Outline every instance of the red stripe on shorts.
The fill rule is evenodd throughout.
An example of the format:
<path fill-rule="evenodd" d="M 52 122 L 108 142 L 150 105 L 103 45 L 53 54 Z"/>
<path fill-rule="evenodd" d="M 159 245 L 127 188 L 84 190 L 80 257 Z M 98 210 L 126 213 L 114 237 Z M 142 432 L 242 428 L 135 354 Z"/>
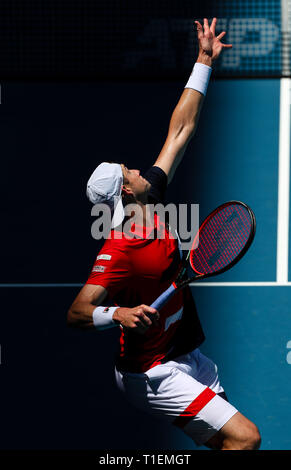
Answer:
<path fill-rule="evenodd" d="M 188 407 L 174 420 L 173 424 L 181 428 L 182 428 L 191 420 L 193 416 L 197 415 L 202 408 L 216 395 L 211 389 L 207 387 L 204 391 L 200 393 Z"/>

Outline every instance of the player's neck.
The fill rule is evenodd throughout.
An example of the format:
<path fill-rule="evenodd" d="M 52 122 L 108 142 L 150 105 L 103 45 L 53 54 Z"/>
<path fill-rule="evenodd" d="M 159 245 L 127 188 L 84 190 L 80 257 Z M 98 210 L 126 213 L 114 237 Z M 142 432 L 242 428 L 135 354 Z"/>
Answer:
<path fill-rule="evenodd" d="M 128 214 L 129 215 L 134 218 L 134 223 L 140 226 L 145 226 L 150 227 L 154 225 L 154 217 L 147 204 L 140 201 L 136 201 L 135 203 L 130 205 L 130 211 L 128 211 L 132 213 Z"/>

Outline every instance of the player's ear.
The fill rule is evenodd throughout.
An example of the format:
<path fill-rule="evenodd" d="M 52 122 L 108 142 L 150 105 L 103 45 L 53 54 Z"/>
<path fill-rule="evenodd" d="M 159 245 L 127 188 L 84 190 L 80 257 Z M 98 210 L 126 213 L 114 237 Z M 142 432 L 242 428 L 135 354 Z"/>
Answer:
<path fill-rule="evenodd" d="M 127 186 L 123 185 L 122 188 L 122 195 L 125 196 L 129 195 L 133 195 L 133 192 L 131 188 Z"/>

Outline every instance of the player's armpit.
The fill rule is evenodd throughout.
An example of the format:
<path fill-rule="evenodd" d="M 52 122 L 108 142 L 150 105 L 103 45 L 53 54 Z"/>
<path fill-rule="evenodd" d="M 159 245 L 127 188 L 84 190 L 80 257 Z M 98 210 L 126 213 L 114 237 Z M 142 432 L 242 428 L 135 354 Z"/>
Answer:
<path fill-rule="evenodd" d="M 107 290 L 101 285 L 85 284 L 73 302 L 67 313 L 67 325 L 69 326 L 82 328 L 86 329 L 90 328 L 94 328 L 93 319 L 93 313 L 97 305 L 101 305 L 106 298 L 108 294 Z"/>

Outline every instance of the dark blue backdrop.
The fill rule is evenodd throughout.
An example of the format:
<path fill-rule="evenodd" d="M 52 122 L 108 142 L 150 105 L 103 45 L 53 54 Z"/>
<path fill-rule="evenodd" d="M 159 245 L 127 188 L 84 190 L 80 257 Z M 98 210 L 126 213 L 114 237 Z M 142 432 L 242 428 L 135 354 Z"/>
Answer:
<path fill-rule="evenodd" d="M 2 167 L 1 194 L 2 208 L 1 283 L 84 283 L 100 246 L 90 235 L 91 207 L 85 196 L 86 181 L 97 164 L 106 159 L 124 162 L 130 167 L 144 170 L 154 162 L 166 137 L 169 120 L 185 83 L 155 83 L 3 84 L 0 114 L 2 133 Z M 1 287 L 2 308 L 0 336 L 1 352 L 1 448 L 69 448 L 124 449 L 128 448 L 181 449 L 194 448 L 193 442 L 176 429 L 172 429 L 132 408 L 119 393 L 114 383 L 113 362 L 119 331 L 89 332 L 71 330 L 66 327 L 66 313 L 79 287 L 11 288 Z M 275 281 L 276 246 L 279 80 L 216 81 L 211 83 L 197 132 L 169 189 L 167 200 L 178 203 L 199 203 L 201 219 L 216 206 L 229 199 L 240 199 L 250 204 L 257 216 L 258 227 L 255 242 L 242 263 L 215 281 Z M 290 339 L 289 312 L 290 295 L 288 288 L 268 287 L 192 287 L 207 338 L 202 350 L 218 363 L 223 385 L 232 402 L 260 427 L 264 449 L 289 449 L 288 424 L 291 417 L 287 399 L 290 395 L 290 366 L 286 360 L 286 343 Z"/>

